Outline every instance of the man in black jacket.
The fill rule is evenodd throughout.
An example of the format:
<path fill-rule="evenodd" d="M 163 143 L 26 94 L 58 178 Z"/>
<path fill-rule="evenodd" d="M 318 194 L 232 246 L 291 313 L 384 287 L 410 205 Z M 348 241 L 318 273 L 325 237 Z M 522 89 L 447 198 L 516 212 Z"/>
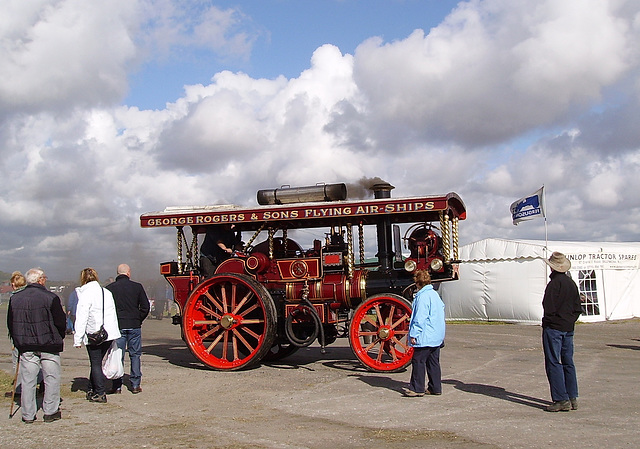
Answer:
<path fill-rule="evenodd" d="M 574 410 L 578 408 L 578 388 L 576 371 L 573 359 L 574 348 L 573 341 L 575 323 L 581 313 L 581 303 L 577 286 L 567 273 L 571 266 L 570 262 L 563 253 L 553 252 L 547 263 L 551 268 L 550 280 L 545 290 L 543 301 L 543 308 L 544 314 L 542 319 L 543 337 L 543 346 L 545 358 L 545 368 L 550 387 L 553 404 L 547 407 L 547 411 L 553 412 Z"/>
<path fill-rule="evenodd" d="M 238 231 L 234 231 L 235 224 L 225 224 L 221 225 L 208 225 L 205 237 L 200 249 L 201 254 L 200 261 L 200 266 L 201 272 L 204 277 L 211 277 L 215 272 L 217 266 L 226 259 L 230 258 L 234 250 L 241 246 L 241 233 Z"/>
<path fill-rule="evenodd" d="M 8 310 L 7 323 L 9 333 L 20 355 L 19 361 L 22 390 L 21 398 L 22 420 L 27 424 L 35 421 L 37 412 L 36 389 L 38 373 L 42 370 L 45 389 L 42 407 L 45 422 L 52 422 L 61 418 L 59 407 L 60 399 L 60 383 L 61 373 L 60 354 L 63 350 L 63 343 L 66 327 L 66 317 L 58 296 L 46 289 L 45 285 L 47 278 L 41 268 L 31 268 L 25 275 L 27 286 L 12 296 Z"/>
<path fill-rule="evenodd" d="M 130 280 L 130 267 L 126 264 L 120 264 L 117 269 L 117 276 L 115 281 L 105 287 L 113 293 L 121 336 L 117 341 L 118 346 L 123 350 L 123 360 L 125 347 L 128 349 L 131 367 L 130 376 L 132 394 L 141 393 L 141 363 L 140 359 L 142 351 L 141 324 L 150 312 L 150 303 L 142 285 Z M 121 394 L 122 378 L 113 380 L 112 389 L 107 393 L 112 394 Z"/>

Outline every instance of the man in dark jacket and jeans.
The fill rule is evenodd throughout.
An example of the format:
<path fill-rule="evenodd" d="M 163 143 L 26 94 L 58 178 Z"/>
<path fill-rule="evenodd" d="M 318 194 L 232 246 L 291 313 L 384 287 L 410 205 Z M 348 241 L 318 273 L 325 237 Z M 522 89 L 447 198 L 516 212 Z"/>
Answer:
<path fill-rule="evenodd" d="M 117 269 L 117 276 L 115 281 L 105 287 L 113 293 L 121 336 L 117 341 L 117 346 L 123 350 L 123 363 L 125 346 L 129 353 L 131 366 L 130 377 L 132 393 L 136 394 L 141 392 L 141 363 L 140 359 L 142 351 L 141 324 L 150 312 L 150 303 L 142 285 L 130 280 L 130 267 L 126 264 L 120 264 Z M 112 389 L 107 393 L 112 394 L 121 394 L 122 378 L 113 380 Z"/>
<path fill-rule="evenodd" d="M 545 358 L 545 368 L 550 387 L 553 404 L 547 407 L 547 411 L 553 412 L 574 410 L 578 409 L 578 388 L 576 371 L 573 359 L 574 348 L 573 341 L 575 323 L 581 313 L 581 304 L 578 289 L 575 282 L 566 274 L 572 265 L 563 253 L 553 252 L 547 263 L 551 268 L 550 280 L 545 290 L 543 301 L 543 308 L 544 314 L 542 320 L 543 336 L 543 346 Z"/>
<path fill-rule="evenodd" d="M 59 409 L 60 397 L 60 383 L 61 371 L 60 354 L 63 350 L 63 343 L 66 327 L 66 317 L 58 296 L 46 289 L 45 285 L 47 278 L 41 268 L 31 268 L 25 275 L 27 286 L 12 296 L 8 310 L 7 323 L 9 333 L 20 354 L 19 360 L 22 391 L 21 398 L 22 420 L 26 423 L 33 423 L 36 418 L 37 407 L 36 398 L 36 389 L 38 373 L 42 370 L 45 389 L 42 407 L 45 422 L 54 422 L 62 417 Z"/>

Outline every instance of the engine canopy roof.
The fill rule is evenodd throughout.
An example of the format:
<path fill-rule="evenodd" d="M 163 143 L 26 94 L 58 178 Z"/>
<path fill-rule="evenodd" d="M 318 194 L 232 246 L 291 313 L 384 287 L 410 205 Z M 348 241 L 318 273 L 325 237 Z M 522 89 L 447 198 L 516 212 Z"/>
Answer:
<path fill-rule="evenodd" d="M 466 209 L 462 199 L 455 193 L 451 192 L 447 194 L 404 198 L 390 198 L 300 203 L 246 207 L 227 205 L 168 207 L 163 211 L 146 213 L 140 216 L 141 228 L 153 228 L 191 226 L 195 233 L 205 232 L 207 225 L 236 224 L 236 230 L 243 231 L 257 230 L 262 226 L 287 229 L 313 228 L 362 224 L 369 225 L 386 222 L 399 223 L 432 222 L 439 221 L 441 210 L 449 215 L 449 219 L 456 218 L 463 221 L 466 217 Z"/>

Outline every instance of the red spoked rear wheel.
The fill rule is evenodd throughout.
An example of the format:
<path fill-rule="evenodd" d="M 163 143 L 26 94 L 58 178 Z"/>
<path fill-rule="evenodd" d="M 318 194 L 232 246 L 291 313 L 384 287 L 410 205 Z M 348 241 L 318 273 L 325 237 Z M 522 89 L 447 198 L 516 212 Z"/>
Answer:
<path fill-rule="evenodd" d="M 401 370 L 407 366 L 411 361 L 413 350 L 408 343 L 409 324 L 411 313 L 411 306 L 409 302 L 400 296 L 389 294 L 382 294 L 372 296 L 363 302 L 355 311 L 350 324 L 349 333 L 349 341 L 352 349 L 356 356 L 369 370 L 379 372 L 393 372 Z"/>
<path fill-rule="evenodd" d="M 192 353 L 207 366 L 217 370 L 235 370 L 249 367 L 259 362 L 270 351 L 275 338 L 277 317 L 275 305 L 268 291 L 254 279 L 240 274 L 217 274 L 199 284 L 190 295 L 185 305 L 183 324 L 183 335 Z"/>

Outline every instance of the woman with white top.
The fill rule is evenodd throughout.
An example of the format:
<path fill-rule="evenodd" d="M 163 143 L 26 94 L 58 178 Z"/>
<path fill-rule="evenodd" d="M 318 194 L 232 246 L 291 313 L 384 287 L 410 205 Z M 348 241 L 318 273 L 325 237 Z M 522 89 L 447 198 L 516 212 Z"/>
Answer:
<path fill-rule="evenodd" d="M 107 403 L 105 391 L 106 378 L 102 371 L 102 360 L 109 349 L 112 341 L 118 339 L 121 335 L 119 330 L 117 317 L 113 297 L 110 291 L 101 287 L 97 273 L 93 268 L 86 268 L 81 271 L 80 282 L 81 286 L 76 289 L 78 300 L 76 312 L 76 318 L 74 340 L 74 346 L 78 348 L 85 344 L 88 354 L 91 368 L 87 393 L 87 399 L 92 402 Z M 108 335 L 107 340 L 99 345 L 88 344 L 87 334 L 98 332 L 102 324 Z"/>

